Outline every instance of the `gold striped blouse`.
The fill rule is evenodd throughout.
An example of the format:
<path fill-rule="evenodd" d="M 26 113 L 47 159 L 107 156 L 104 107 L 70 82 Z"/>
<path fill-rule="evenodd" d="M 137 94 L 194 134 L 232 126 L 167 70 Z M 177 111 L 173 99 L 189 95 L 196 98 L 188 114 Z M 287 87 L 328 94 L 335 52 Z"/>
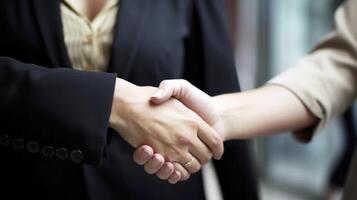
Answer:
<path fill-rule="evenodd" d="M 108 0 L 103 8 L 91 22 L 84 13 L 82 8 L 70 0 L 63 0 L 61 4 L 62 23 L 63 25 L 64 39 L 69 57 L 72 63 L 73 68 L 78 70 L 95 71 L 107 71 L 113 38 L 114 27 L 116 21 L 116 17 L 119 7 L 119 0 Z"/>

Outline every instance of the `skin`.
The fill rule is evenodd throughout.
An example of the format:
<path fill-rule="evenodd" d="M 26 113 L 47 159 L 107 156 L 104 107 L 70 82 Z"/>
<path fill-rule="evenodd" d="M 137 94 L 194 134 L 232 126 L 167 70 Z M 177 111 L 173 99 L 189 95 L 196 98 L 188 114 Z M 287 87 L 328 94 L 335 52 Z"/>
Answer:
<path fill-rule="evenodd" d="M 157 174 L 160 178 L 170 180 L 173 184 L 178 180 L 187 180 L 190 175 L 199 171 L 202 165 L 207 163 L 212 157 L 219 160 L 223 153 L 223 141 L 219 134 L 198 115 L 176 99 L 170 99 L 157 106 L 149 101 L 153 93 L 157 91 L 157 88 L 151 87 L 140 87 L 130 83 L 122 79 L 117 78 L 115 88 L 112 108 L 109 121 L 109 126 L 118 132 L 123 139 L 135 148 L 146 144 L 153 149 L 145 149 L 140 151 L 144 158 L 136 159 L 134 155 L 134 160 L 141 164 L 145 163 L 144 170 L 150 174 Z M 168 168 L 173 166 L 177 171 L 160 169 L 164 166 Z M 184 165 L 193 158 L 191 166 Z M 144 159 L 147 158 L 154 158 L 149 161 Z M 165 161 L 171 162 L 165 166 Z"/>
<path fill-rule="evenodd" d="M 84 15 L 91 21 L 93 21 L 95 17 L 96 17 L 106 4 L 107 0 L 66 0 L 76 7 L 76 9 L 81 10 Z"/>
<path fill-rule="evenodd" d="M 173 97 L 179 100 L 186 106 L 194 111 L 204 119 L 208 124 L 212 125 L 221 136 L 224 141 L 235 139 L 245 139 L 273 135 L 284 131 L 295 130 L 301 139 L 306 139 L 303 130 L 310 128 L 319 121 L 291 91 L 283 87 L 272 85 L 266 86 L 246 92 L 227 94 L 211 97 L 198 89 L 185 80 L 169 80 L 161 82 L 160 89 L 152 96 L 151 101 L 157 104 L 161 104 L 167 101 Z M 137 160 L 141 159 L 142 154 L 138 153 L 133 157 Z M 149 150 L 151 146 L 142 146 L 137 151 L 144 149 Z M 151 161 L 149 158 L 143 165 L 147 168 L 153 167 L 146 164 Z M 164 176 L 161 172 L 160 176 Z"/>
<path fill-rule="evenodd" d="M 201 166 L 209 161 L 212 157 L 219 159 L 223 153 L 223 142 L 220 136 L 203 120 L 195 113 L 176 100 L 169 100 L 158 107 L 149 103 L 150 97 L 157 89 L 152 87 L 139 87 L 128 82 L 118 78 L 116 83 L 111 114 L 109 122 L 109 126 L 117 131 L 121 137 L 131 145 L 136 148 L 142 145 L 150 145 L 150 148 L 145 148 L 140 151 L 141 159 L 137 158 L 138 154 L 134 154 L 134 160 L 140 164 L 145 164 L 144 170 L 150 174 L 157 174 L 160 179 L 167 180 L 171 183 L 175 183 L 179 181 L 188 179 L 190 175 L 200 170 Z M 108 0 L 67 0 L 91 21 L 96 17 L 106 4 Z M 184 165 L 192 159 L 191 165 Z"/>

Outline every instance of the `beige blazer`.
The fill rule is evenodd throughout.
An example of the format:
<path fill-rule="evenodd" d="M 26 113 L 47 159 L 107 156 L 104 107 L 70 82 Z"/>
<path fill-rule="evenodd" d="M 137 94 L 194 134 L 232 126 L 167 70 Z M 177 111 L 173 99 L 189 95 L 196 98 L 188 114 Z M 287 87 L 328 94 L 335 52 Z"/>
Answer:
<path fill-rule="evenodd" d="M 309 133 L 311 135 L 319 130 L 328 120 L 344 111 L 353 101 L 357 94 L 357 0 L 347 0 L 337 11 L 335 17 L 335 26 L 333 31 L 308 55 L 300 59 L 296 65 L 267 83 L 274 84 L 287 88 L 297 96 L 306 106 L 311 112 L 321 120 L 314 130 Z M 355 166 L 351 167 L 350 175 L 346 189 L 344 199 L 357 199 L 357 154 L 354 162 Z"/>

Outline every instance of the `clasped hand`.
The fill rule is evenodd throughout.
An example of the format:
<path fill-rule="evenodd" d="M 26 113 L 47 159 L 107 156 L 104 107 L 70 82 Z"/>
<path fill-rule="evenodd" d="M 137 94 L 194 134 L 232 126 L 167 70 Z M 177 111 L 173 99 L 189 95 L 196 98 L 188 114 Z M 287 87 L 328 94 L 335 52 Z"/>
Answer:
<path fill-rule="evenodd" d="M 188 90 L 190 84 L 184 80 L 168 81 L 162 82 L 159 89 L 152 87 L 139 87 L 121 79 L 117 79 L 116 83 L 112 109 L 109 122 L 110 127 L 116 130 L 124 140 L 137 149 L 134 153 L 134 159 L 137 164 L 143 165 L 147 173 L 151 174 L 155 174 L 160 178 L 168 181 L 173 184 L 179 181 L 187 180 L 191 174 L 195 173 L 200 170 L 201 166 L 207 163 L 211 158 L 220 159 L 223 153 L 223 143 L 222 134 L 224 131 L 219 119 L 209 101 L 209 96 L 201 92 L 194 95 L 189 92 L 199 92 L 192 90 Z"/>

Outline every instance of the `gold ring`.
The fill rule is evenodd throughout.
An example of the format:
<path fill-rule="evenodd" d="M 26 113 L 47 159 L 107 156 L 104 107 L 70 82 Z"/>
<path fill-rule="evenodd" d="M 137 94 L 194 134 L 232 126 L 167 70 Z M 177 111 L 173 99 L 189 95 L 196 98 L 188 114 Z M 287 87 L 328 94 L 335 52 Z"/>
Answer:
<path fill-rule="evenodd" d="M 192 157 L 189 161 L 184 164 L 184 167 L 189 168 L 191 165 L 192 167 L 192 165 L 194 162 L 194 158 Z"/>

